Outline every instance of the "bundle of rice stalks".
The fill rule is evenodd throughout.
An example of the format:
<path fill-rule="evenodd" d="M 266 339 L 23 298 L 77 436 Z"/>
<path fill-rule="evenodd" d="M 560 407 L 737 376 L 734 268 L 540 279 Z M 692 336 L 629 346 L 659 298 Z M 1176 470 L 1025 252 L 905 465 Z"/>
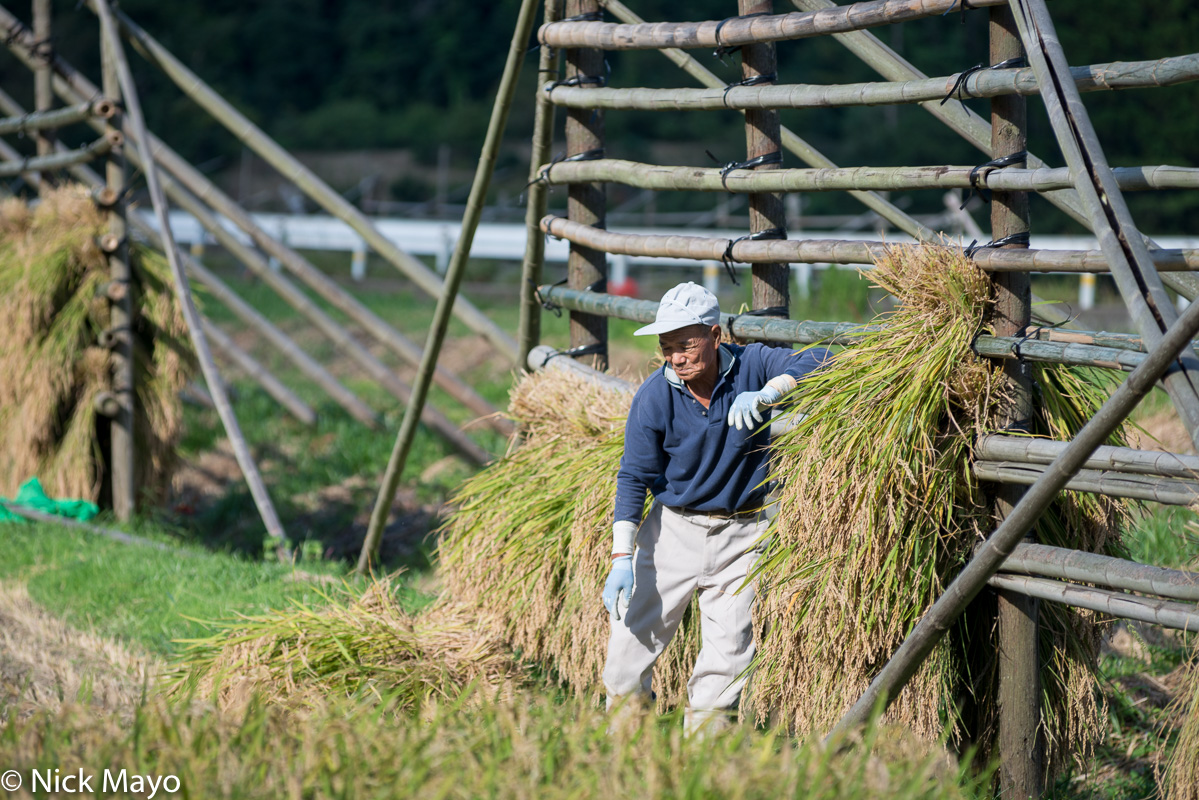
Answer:
<path fill-rule="evenodd" d="M 1162 783 L 1164 800 L 1199 800 L 1199 648 L 1193 649 L 1189 663 L 1184 666 L 1184 676 L 1171 710 L 1180 723 L 1177 739 L 1167 761 Z"/>
<path fill-rule="evenodd" d="M 32 208 L 16 198 L 0 203 L 0 317 L 6 321 L 6 335 L 0 341 L 0 476 L 0 489 L 14 490 L 21 481 L 37 475 L 51 495 L 98 499 L 103 470 L 94 401 L 98 393 L 112 389 L 108 351 L 97 343 L 98 334 L 109 327 L 109 303 L 100 292 L 109 275 L 107 259 L 94 242 L 107 226 L 85 189 L 68 185 L 53 191 Z M 140 315 L 135 335 L 138 412 L 135 422 L 138 484 L 153 497 L 166 489 L 174 463 L 174 446 L 180 433 L 181 414 L 177 395 L 193 368 L 184 319 L 172 295 L 164 259 L 135 246 L 131 258 L 139 281 L 135 295 Z"/>
<path fill-rule="evenodd" d="M 459 605 L 442 604 L 412 616 L 397 604 L 393 582 L 384 579 L 375 581 L 359 598 L 325 596 L 328 606 L 317 609 L 297 602 L 292 608 L 239 618 L 208 638 L 190 641 L 173 679 L 173 693 L 197 692 L 225 709 L 241 709 L 257 697 L 297 709 L 316 707 L 333 696 L 386 699 L 391 709 L 414 710 L 459 697 L 469 689 L 478 690 L 480 698 L 508 695 L 524 675 L 495 632 L 495 622 Z"/>
<path fill-rule="evenodd" d="M 624 425 L 632 395 L 601 387 L 566 371 L 549 371 L 524 377 L 513 389 L 509 412 L 523 436 L 523 444 L 500 461 L 465 482 L 452 501 L 457 508 L 443 529 L 439 559 L 451 597 L 494 614 L 501 622 L 506 639 L 525 657 L 550 666 L 558 679 L 582 693 L 600 697 L 609 626 L 608 616 L 599 599 L 609 570 L 615 479 L 623 446 Z M 678 705 L 685 697 L 685 685 L 698 648 L 697 616 L 693 607 L 678 635 L 657 666 L 654 681 L 661 709 Z"/>
<path fill-rule="evenodd" d="M 993 527 L 984 493 L 968 469 L 972 436 L 985 431 L 1002 398 L 1001 374 L 972 354 L 971 341 L 983 328 L 990 301 L 990 282 L 958 249 L 893 248 L 869 277 L 899 300 L 884 326 L 841 354 L 830 367 L 803 380 L 794 395 L 795 428 L 776 441 L 776 475 L 782 484 L 773 536 L 760 564 L 759 651 L 750 702 L 759 719 L 774 718 L 803 733 L 827 730 L 857 698 L 966 560 L 975 543 Z M 1095 638 L 1092 618 L 1065 609 L 1048 608 L 1043 618 L 1044 719 L 1053 764 L 1066 752 L 1086 753 L 1101 725 L 1094 692 Z M 964 702 L 973 702 L 984 726 L 993 702 L 986 694 L 994 679 L 971 664 L 967 654 L 991 634 L 990 625 L 963 623 L 943 641 L 892 706 L 889 717 L 933 739 L 948 727 L 958 738 L 965 734 L 960 716 Z M 1042 396 L 1036 432 L 1069 438 L 1095 409 L 1105 392 L 1097 374 L 1062 368 L 1038 369 Z M 1043 542 L 1090 550 L 1111 550 L 1123 505 L 1106 499 L 1066 495 L 1044 519 L 1037 534 Z"/>

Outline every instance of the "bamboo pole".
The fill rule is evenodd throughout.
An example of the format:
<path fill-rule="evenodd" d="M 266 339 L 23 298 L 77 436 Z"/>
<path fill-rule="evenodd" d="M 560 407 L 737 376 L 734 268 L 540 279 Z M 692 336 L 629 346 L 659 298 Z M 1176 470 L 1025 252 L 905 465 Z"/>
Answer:
<path fill-rule="evenodd" d="M 1199 456 L 1101 445 L 1083 466 L 1087 469 L 1173 477 L 1199 481 Z M 1066 448 L 1066 442 L 1022 436 L 991 434 L 979 437 L 974 444 L 974 457 L 981 461 L 999 461 L 1035 465 L 1048 465 Z"/>
<path fill-rule="evenodd" d="M 214 348 L 221 352 L 249 378 L 256 382 L 277 402 L 302 423 L 312 427 L 316 422 L 316 412 L 247 352 L 239 347 L 227 334 L 206 318 L 201 319 L 204 329 Z"/>
<path fill-rule="evenodd" d="M 89 162 L 106 155 L 123 142 L 123 136 L 118 132 L 113 130 L 81 148 L 73 150 L 67 150 L 44 156 L 28 157 L 18 161 L 7 161 L 0 164 L 0 177 L 9 177 L 32 171 L 43 172 L 62 169 L 79 164 Z"/>
<path fill-rule="evenodd" d="M 379 340 L 411 364 L 419 365 L 422 355 L 419 347 L 386 323 L 299 254 L 262 230 L 241 207 L 152 133 L 148 138 L 155 160 L 184 187 L 247 233 L 258 247 L 278 259 L 284 266 L 318 294 L 359 324 Z M 485 422 L 504 435 L 510 434 L 512 428 L 509 422 L 497 416 L 494 408 L 462 380 L 446 369 L 439 367 L 435 375 L 438 384 L 457 400 L 481 416 Z M 58 56 L 53 59 L 55 91 L 68 102 L 78 103 L 101 94 L 100 89 Z M 32 67 L 34 60 L 30 53 L 29 36 L 17 19 L 0 6 L 0 23 L 13 33 L 7 42 L 10 51 L 26 64 Z M 136 144 L 136 132 L 126 124 L 121 129 Z M 90 119 L 89 124 L 103 132 L 107 128 L 100 120 Z"/>
<path fill-rule="evenodd" d="M 540 166 L 549 159 L 552 146 L 555 110 L 545 92 L 538 91 L 535 104 L 525 222 L 526 228 L 526 244 L 520 284 L 520 312 L 518 328 L 518 348 L 517 367 L 523 369 L 528 361 L 530 351 L 539 344 L 541 332 L 541 308 L 536 295 L 536 288 L 541 282 L 544 259 L 545 238 L 540 229 L 540 220 L 546 213 L 548 198 L 548 186 L 539 176 Z M 556 78 L 558 74 L 558 51 L 553 48 L 540 48 L 537 79 Z M 544 7 L 544 20 L 549 23 L 561 18 L 561 0 L 546 0 Z"/>
<path fill-rule="evenodd" d="M 0 136 L 16 133 L 22 134 L 45 129 L 63 127 L 92 118 L 108 120 L 112 118 L 116 112 L 116 104 L 110 99 L 101 99 L 96 101 L 88 102 L 43 112 L 36 112 L 0 119 Z M 39 151 L 39 155 L 49 155 L 53 150 L 45 153 Z"/>
<path fill-rule="evenodd" d="M 412 389 L 372 354 L 280 272 L 273 270 L 261 256 L 239 241 L 218 222 L 199 201 L 164 178 L 163 184 L 179 206 L 193 215 L 205 229 L 212 233 L 219 244 L 273 290 L 289 305 L 333 342 L 377 383 L 403 403 L 410 402 Z M 491 455 L 467 436 L 443 414 L 428 405 L 422 412 L 422 420 L 460 453 L 476 464 L 484 464 L 491 460 Z"/>
<path fill-rule="evenodd" d="M 974 172 L 971 166 L 825 168 L 821 169 L 737 170 L 722 178 L 720 168 L 657 165 L 616 159 L 594 161 L 547 163 L 539 170 L 547 183 L 561 185 L 598 181 L 616 182 L 641 189 L 743 193 L 762 192 L 942 190 L 983 188 L 995 191 L 1026 191 L 1047 192 L 1070 188 L 1072 184 L 1068 168 L 1025 169 L 1012 167 Z M 1199 168 L 1162 165 L 1112 169 L 1120 190 L 1131 191 L 1199 188 Z"/>
<path fill-rule="evenodd" d="M 1069 68 L 1043 0 L 1012 0 L 1011 5 L 1031 65 L 1035 71 L 1054 134 L 1075 179 L 1075 188 L 1111 268 L 1111 272 L 1136 327 L 1151 347 L 1161 340 L 1165 330 L 1177 320 L 1177 313 L 1155 268 L 1147 246 L 1137 230 L 1107 162 L 1097 136 L 1073 82 L 1065 79 Z M 1194 443 L 1199 447 L 1199 358 L 1188 348 L 1165 377 L 1163 383 Z"/>
<path fill-rule="evenodd" d="M 1123 591 L 1134 591 L 1186 602 L 1199 602 L 1199 573 L 1158 567 L 1088 552 L 1034 544 L 1019 544 L 1001 568 L 1001 572 L 1034 575 L 1095 584 Z"/>
<path fill-rule="evenodd" d="M 852 191 L 851 195 L 881 217 L 914 238 L 927 241 L 938 241 L 938 235 L 921 224 L 877 193 Z M 679 48 L 668 48 L 661 51 L 665 57 L 704 86 L 723 90 L 727 84 L 695 59 Z M 780 127 L 781 144 L 784 148 L 811 166 L 819 168 L 833 168 L 837 165 L 809 143 L 785 127 Z M 603 6 L 610 13 L 627 24 L 640 24 L 644 21 L 619 0 L 603 0 Z"/>
<path fill-rule="evenodd" d="M 1144 362 L 1147 354 L 1131 350 L 1126 346 L 1114 347 L 1083 344 L 1076 341 L 1060 342 L 1032 338 L 980 335 L 975 338 L 973 348 L 979 356 L 1008 359 L 1021 358 L 1028 361 L 1095 367 L 1131 371 Z M 864 333 L 877 327 L 848 323 L 816 322 L 727 315 L 720 318 L 731 336 L 767 342 L 838 345 L 851 345 Z M 580 292 L 563 287 L 543 285 L 539 290 L 544 300 L 561 307 L 641 322 L 653 322 L 658 303 L 650 300 L 639 300 L 592 292 Z M 1101 340 L 1107 335 L 1082 332 L 1080 338 L 1090 335 Z"/>
<path fill-rule="evenodd" d="M 107 233 L 118 245 L 107 256 L 110 281 L 121 290 L 115 299 L 109 299 L 110 325 L 114 340 L 109 352 L 109 371 L 117 413 L 107 420 L 109 435 L 107 480 L 114 514 L 119 521 L 129 521 L 137 510 L 139 478 L 137 468 L 136 410 L 139 401 L 136 382 L 136 353 L 133 334 L 136 325 L 138 309 L 134 299 L 139 285 L 130 260 L 128 237 L 126 190 L 128 176 L 126 147 L 120 146 L 106 159 L 104 184 L 109 195 L 116 200 L 106 212 Z M 120 99 L 122 95 L 117 58 L 107 40 L 101 37 L 102 85 L 106 96 Z M 50 150 L 59 149 L 60 142 L 50 142 Z M 53 88 L 48 70 L 46 76 L 47 88 Z M 103 135 L 115 134 L 124 139 L 116 130 L 108 130 Z"/>
<path fill-rule="evenodd" d="M 883 77 L 891 81 L 919 80 L 928 77 L 866 30 L 833 34 L 833 37 Z M 962 103 L 944 103 L 928 101 L 919 105 L 991 158 L 989 124 Z M 1076 192 L 1072 189 L 1048 192 L 1043 196 L 1090 231 L 1090 221 L 1082 209 Z M 1165 284 L 1191 300 L 1199 296 L 1199 277 L 1188 275 L 1165 275 L 1161 277 Z M 832 0 L 792 0 L 793 5 L 804 11 L 835 10 L 839 8 Z M 1027 163 L 1029 167 L 1038 168 L 1045 166 L 1045 162 L 1030 152 Z M 1151 241 L 1146 240 L 1151 247 L 1155 247 Z"/>
<path fill-rule="evenodd" d="M 1036 95 L 1039 91 L 1031 67 L 1017 69 L 983 70 L 969 74 L 957 87 L 958 75 L 921 79 L 824 85 L 735 86 L 727 89 L 705 89 L 599 88 L 583 90 L 570 86 L 545 87 L 549 99 L 555 106 L 619 110 L 674 111 L 823 108 L 888 105 L 940 101 L 952 92 L 952 98 L 989 98 L 1013 94 Z M 1199 79 L 1199 53 L 1150 61 L 1104 63 L 1071 68 L 1071 75 L 1080 93 L 1169 86 Z"/>
<path fill-rule="evenodd" d="M 121 531 L 91 524 L 68 518 L 46 513 L 9 502 L 0 501 L 0 506 L 13 513 L 32 521 L 56 525 L 95 534 L 125 544 L 133 544 L 146 546 L 161 550 L 169 550 L 173 549 L 162 543 L 125 533 Z"/>
<path fill-rule="evenodd" d="M 306 376 L 319 386 L 355 419 L 372 428 L 380 428 L 379 421 L 374 411 L 341 383 L 318 362 L 301 349 L 295 342 L 243 299 L 229 286 L 195 259 L 183 252 L 177 254 L 189 273 L 202 283 L 211 294 L 247 325 L 255 330 L 274 346 Z M 130 216 L 130 223 L 156 247 L 161 250 L 164 244 L 159 232 L 136 213 Z"/>
<path fill-rule="evenodd" d="M 158 175 L 146 142 L 146 131 L 136 87 L 122 49 L 118 30 L 106 0 L 95 0 L 95 8 L 101 19 L 102 34 L 116 63 L 127 119 L 140 136 L 138 144 L 145 167 L 145 177 L 174 281 L 176 294 L 189 330 L 193 347 L 238 462 L 267 531 L 281 551 L 286 549 L 286 535 L 232 410 L 222 379 L 214 364 L 182 266 L 179 261 L 169 223 L 166 200 L 158 181 Z"/>
<path fill-rule="evenodd" d="M 829 737 L 836 737 L 866 721 L 880 706 L 884 709 L 897 696 L 954 622 L 1012 552 L 1015 547 L 1070 479 L 1153 387 L 1199 331 L 1199 304 L 1191 304 L 1166 332 L 1164 338 L 1151 348 L 1141 365 L 1123 382 L 1037 481 L 1031 486 L 1012 512 L 976 551 L 975 555 L 915 627 L 860 698 L 835 726 Z"/>
<path fill-rule="evenodd" d="M 438 301 L 421 364 L 413 386 L 413 397 L 406 409 L 372 514 L 357 567 L 359 573 L 367 573 L 377 561 L 382 535 L 415 434 L 420 412 L 424 405 L 434 369 L 448 325 L 451 312 L 485 202 L 525 53 L 525 47 L 535 22 L 539 0 L 522 0 L 512 39 L 462 223 L 461 232 L 446 272 L 444 289 Z"/>
<path fill-rule="evenodd" d="M 1063 604 L 1095 611 L 1115 617 L 1130 619 L 1190 632 L 1199 632 L 1199 608 L 1194 605 L 1123 594 L 1105 590 L 1079 586 L 1054 580 L 1000 574 L 990 578 L 987 583 L 997 588 Z"/>
<path fill-rule="evenodd" d="M 1000 590 L 997 599 L 997 661 L 998 749 L 1000 761 L 998 772 L 1000 791 L 1006 797 L 1039 797 L 1043 790 L 1044 741 L 1040 735 L 1040 667 L 1038 642 L 1039 608 L 1037 600 Z M 995 300 L 990 313 L 992 330 L 996 336 L 1013 337 L 1028 329 L 1031 319 L 1031 290 L 1029 274 L 1021 272 L 994 273 Z M 998 428 L 1030 431 L 1034 408 L 1034 383 L 1031 364 L 1023 359 L 1002 359 L 1000 363 L 1006 382 L 994 423 Z M 1022 95 L 1003 95 L 991 99 L 991 152 L 997 157 L 1014 156 L 1027 150 L 1027 103 Z M 995 192 L 991 203 L 991 241 L 1028 234 L 1030 227 L 1028 192 Z M 1024 55 L 1010 10 L 999 5 L 989 10 L 989 57 L 992 64 Z M 1007 518 L 1025 493 L 1022 486 L 1000 485 L 991 491 L 997 523 Z M 1027 250 L 1028 244 L 1011 244 L 1003 249 Z"/>
<path fill-rule="evenodd" d="M 438 297 L 443 290 L 442 281 L 420 261 L 402 250 L 381 234 L 368 218 L 250 121 L 122 12 L 117 12 L 121 27 L 142 55 L 161 70 L 189 97 L 247 146 L 275 168 L 329 213 L 347 223 L 378 253 L 431 297 Z M 459 298 L 453 311 L 471 330 L 485 336 L 505 358 L 516 359 L 516 343 L 510 336 L 465 298 Z M 89 0 L 88 5 L 95 11 L 99 0 Z"/>
<path fill-rule="evenodd" d="M 547 234 L 615 254 L 695 259 L 702 261 L 720 260 L 731 240 L 720 238 L 677 234 L 659 235 L 617 233 L 590 227 L 560 217 L 548 216 L 542 220 L 542 230 Z M 733 244 L 733 255 L 736 261 L 744 263 L 782 262 L 855 264 L 871 265 L 885 254 L 890 246 L 886 242 L 830 239 L 800 239 L 772 241 L 744 241 Z M 971 257 L 984 271 L 1108 272 L 1108 266 L 1101 251 L 1015 250 L 986 248 L 975 251 Z M 1152 250 L 1155 261 L 1164 270 L 1199 269 L 1199 250 Z"/>
<path fill-rule="evenodd" d="M 1066 485 L 1067 489 L 1172 505 L 1190 506 L 1199 502 L 1199 482 L 1144 475 L 1082 469 Z M 972 465 L 973 474 L 981 480 L 1020 486 L 1032 485 L 1044 472 L 1046 465 L 1015 462 L 975 461 Z"/>
<path fill-rule="evenodd" d="M 566 158 L 586 158 L 589 154 L 604 153 L 604 116 L 602 112 L 576 109 L 567 111 L 565 123 Z M 608 367 L 608 331 L 606 318 L 572 311 L 569 320 L 571 350 L 590 350 L 580 356 L 602 372 Z M 578 242 L 571 242 L 567 265 L 567 285 L 572 289 L 606 292 L 608 270 L 605 252 Z M 568 188 L 567 215 L 573 221 L 601 229 L 606 225 L 606 192 L 603 183 L 571 184 Z M 607 74 L 604 55 L 601 51 L 589 48 L 572 48 L 565 52 L 565 79 L 595 82 Z M 566 17 L 574 17 L 598 12 L 597 0 L 564 0 Z"/>
<path fill-rule="evenodd" d="M 543 25 L 538 34 L 541 44 L 554 47 L 585 47 L 612 50 L 727 47 L 792 40 L 891 24 L 944 14 L 960 5 L 960 0 L 873 0 L 843 7 L 834 12 L 790 13 L 751 18 L 742 17 L 721 21 L 639 24 L 634 25 L 579 21 L 564 21 Z M 1005 0 L 971 0 L 970 6 L 977 8 L 1002 4 Z"/>

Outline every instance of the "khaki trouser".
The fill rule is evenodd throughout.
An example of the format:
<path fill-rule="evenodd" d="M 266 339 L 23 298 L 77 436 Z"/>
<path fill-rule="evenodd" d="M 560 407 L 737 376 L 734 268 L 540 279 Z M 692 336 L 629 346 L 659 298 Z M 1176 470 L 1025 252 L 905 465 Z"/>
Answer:
<path fill-rule="evenodd" d="M 764 513 L 752 518 L 727 519 L 671 509 L 655 503 L 639 529 L 634 564 L 634 585 L 629 608 L 621 620 L 613 620 L 604 675 L 609 709 L 618 698 L 638 693 L 649 698 L 653 666 L 677 630 L 694 592 L 699 591 L 702 645 L 687 688 L 690 714 L 702 719 L 737 707 L 754 652 L 751 611 L 755 595 L 753 585 L 743 585 L 758 557 L 757 543 L 769 523 Z"/>

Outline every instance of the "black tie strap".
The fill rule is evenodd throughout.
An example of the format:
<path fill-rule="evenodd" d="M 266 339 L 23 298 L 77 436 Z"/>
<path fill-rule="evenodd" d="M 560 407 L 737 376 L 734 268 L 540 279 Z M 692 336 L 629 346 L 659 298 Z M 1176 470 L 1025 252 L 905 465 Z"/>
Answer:
<path fill-rule="evenodd" d="M 739 162 L 728 162 L 722 165 L 720 174 L 723 187 L 727 190 L 727 177 L 730 172 L 741 169 L 753 169 L 759 166 L 782 163 L 783 157 L 781 151 L 776 151 Z M 720 161 L 710 151 L 706 151 L 707 155 L 719 165 Z"/>
<path fill-rule="evenodd" d="M 592 85 L 603 87 L 607 85 L 607 76 L 599 76 L 577 75 L 570 78 L 555 81 L 545 86 L 545 91 L 550 93 L 554 89 L 561 86 L 570 87 L 574 87 L 586 85 Z"/>
<path fill-rule="evenodd" d="M 536 283 L 531 279 L 526 279 L 533 288 L 535 299 L 543 309 L 549 311 L 560 318 L 562 314 L 562 307 L 546 299 L 541 295 L 540 290 Z M 567 283 L 568 278 L 563 278 L 562 280 L 552 285 L 556 287 Z"/>
<path fill-rule="evenodd" d="M 973 240 L 969 246 L 965 249 L 964 253 L 967 258 L 972 258 L 975 252 L 984 249 L 993 248 L 997 248 L 1009 245 L 1022 245 L 1027 247 L 1030 243 L 1030 233 L 1026 231 L 1011 234 L 981 245 L 977 245 L 977 240 Z"/>
<path fill-rule="evenodd" d="M 732 266 L 734 262 L 733 249 L 734 245 L 744 241 L 787 240 L 787 232 L 782 228 L 776 227 L 753 233 L 730 240 L 721 258 L 730 278 L 735 286 L 739 284 Z"/>
<path fill-rule="evenodd" d="M 771 12 L 758 12 L 751 14 L 725 18 L 718 23 L 715 32 L 715 38 L 717 46 L 713 53 L 716 58 L 723 60 L 725 56 L 733 54 L 741 49 L 741 45 L 731 46 L 722 45 L 720 38 L 721 31 L 725 24 L 731 21 L 735 20 L 768 15 Z"/>
<path fill-rule="evenodd" d="M 598 21 L 602 21 L 603 14 L 602 10 L 593 11 L 584 13 L 560 20 L 558 22 Z"/>
<path fill-rule="evenodd" d="M 739 87 L 749 87 L 757 85 L 770 84 L 774 83 L 777 79 L 777 73 L 770 73 L 747 78 L 727 85 L 722 96 L 722 101 L 727 108 L 727 94 L 731 89 Z"/>
<path fill-rule="evenodd" d="M 971 191 L 958 209 L 963 210 L 976 191 L 985 203 L 989 203 L 992 194 L 991 190 L 980 183 L 990 171 L 1015 165 L 1026 161 L 1028 156 L 1027 151 L 1023 150 L 997 158 L 973 168 L 969 174 L 969 180 Z"/>
<path fill-rule="evenodd" d="M 557 351 L 553 353 L 546 358 L 544 364 L 556 357 L 562 356 L 573 357 L 598 354 L 605 352 L 606 348 L 606 343 L 602 342 L 598 342 L 590 344 L 576 347 L 561 351 Z"/>
<path fill-rule="evenodd" d="M 971 67 L 961 73 L 949 91 L 939 104 L 943 105 L 956 95 L 958 100 L 964 104 L 964 99 L 972 96 L 966 90 L 966 83 L 969 77 L 977 72 L 985 70 L 994 70 L 1024 67 L 1027 63 L 1025 58 L 1020 56 L 986 67 L 981 64 Z"/>
<path fill-rule="evenodd" d="M 959 9 L 962 13 L 961 20 L 962 24 L 965 24 L 965 18 L 964 13 L 968 10 L 973 10 L 974 6 L 970 5 L 969 0 L 961 0 Z M 954 10 L 956 4 L 952 4 L 941 16 L 946 16 Z"/>
<path fill-rule="evenodd" d="M 526 184 L 526 188 L 538 182 L 548 184 L 550 183 L 549 174 L 553 166 L 560 163 L 599 160 L 603 158 L 605 152 L 603 148 L 596 148 L 571 156 L 559 155 L 541 169 L 537 177 Z"/>

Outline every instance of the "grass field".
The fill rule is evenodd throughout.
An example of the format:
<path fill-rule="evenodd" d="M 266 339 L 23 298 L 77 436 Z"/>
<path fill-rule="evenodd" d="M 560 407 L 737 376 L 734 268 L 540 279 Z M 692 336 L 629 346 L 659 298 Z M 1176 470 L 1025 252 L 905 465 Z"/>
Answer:
<path fill-rule="evenodd" d="M 606 718 L 539 684 L 512 703 L 486 703 L 471 710 L 441 706 L 419 722 L 376 705 L 365 707 L 332 700 L 329 708 L 296 719 L 259 705 L 233 720 L 206 706 L 165 705 L 154 699 L 123 710 L 74 707 L 21 719 L 1 707 L 0 762 L 20 768 L 115 763 L 135 772 L 176 771 L 198 797 L 377 797 L 431 792 L 435 797 L 583 797 L 624 794 L 682 797 L 984 797 L 987 774 L 969 774 L 891 731 L 878 735 L 879 759 L 868 759 L 859 748 L 840 756 L 761 729 L 702 744 L 681 739 L 677 718 L 649 720 L 613 737 Z M 184 458 L 217 473 L 207 492 L 147 514 L 125 529 L 172 546 L 166 551 L 130 547 L 49 525 L 0 525 L 0 583 L 25 586 L 35 603 L 76 628 L 110 638 L 162 660 L 176 658 L 184 640 L 207 634 L 207 622 L 288 607 L 293 601 L 319 608 L 330 591 L 357 591 L 364 585 L 348 575 L 402 411 L 400 403 L 372 385 L 261 285 L 241 280 L 227 267 L 223 270 L 240 293 L 291 334 L 384 417 L 384 431 L 367 431 L 256 340 L 210 297 L 205 311 L 320 411 L 319 424 L 310 430 L 291 419 L 249 380 L 234 380 L 236 410 L 286 526 L 305 557 L 296 567 L 264 560 L 264 534 L 248 494 L 221 451 L 219 423 L 211 410 L 188 406 Z M 1150 691 L 1183 659 L 1178 646 L 1141 643 L 1132 654 L 1114 651 L 1103 659 L 1112 733 L 1093 764 L 1058 782 L 1052 797 L 1152 797 L 1154 759 L 1170 742 L 1167 718 Z M 438 590 L 430 561 L 440 505 L 472 468 L 424 428 L 420 431 L 397 504 L 387 567 L 406 569 L 397 582 L 400 604 L 410 612 L 428 604 Z M 1127 537 L 1136 559 L 1166 566 L 1193 565 L 1199 553 L 1189 510 L 1148 510 Z M 361 301 L 422 345 L 433 304 L 403 289 L 384 266 L 372 265 L 372 284 L 352 288 Z M 446 351 L 465 378 L 496 406 L 504 407 L 513 373 L 456 321 Z M 864 321 L 870 314 L 867 284 L 850 272 L 826 272 L 815 300 L 795 302 L 795 317 Z M 630 336 L 637 324 L 611 321 L 613 360 L 635 370 L 651 362 L 654 341 Z M 510 332 L 517 325 L 514 302 L 480 294 L 475 301 Z M 544 314 L 544 340 L 560 348 L 568 342 L 566 318 Z M 500 436 L 473 426 L 467 431 L 494 454 L 504 452 Z M 432 401 L 459 423 L 469 416 L 436 389 Z M 385 351 L 375 352 L 403 376 L 410 370 Z"/>

